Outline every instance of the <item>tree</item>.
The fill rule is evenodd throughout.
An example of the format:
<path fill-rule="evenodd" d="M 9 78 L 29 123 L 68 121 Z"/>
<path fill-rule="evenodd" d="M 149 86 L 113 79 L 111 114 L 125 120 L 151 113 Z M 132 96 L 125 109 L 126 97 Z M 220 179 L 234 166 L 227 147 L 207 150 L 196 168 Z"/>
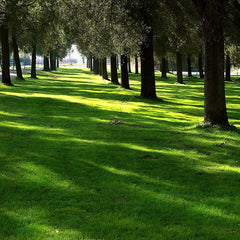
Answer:
<path fill-rule="evenodd" d="M 191 56 L 192 55 L 188 54 L 187 59 L 188 73 L 188 77 L 192 77 L 192 69 Z"/>
<path fill-rule="evenodd" d="M 139 56 L 135 55 L 135 74 L 139 74 L 138 65 L 138 57 Z"/>
<path fill-rule="evenodd" d="M 228 52 L 226 56 L 226 79 L 224 80 L 228 81 L 231 81 L 231 64 L 230 53 Z"/>
<path fill-rule="evenodd" d="M 183 80 L 182 69 L 182 55 L 178 50 L 176 54 L 177 70 L 177 83 L 182 84 L 183 84 Z"/>
<path fill-rule="evenodd" d="M 12 36 L 12 42 L 14 55 L 15 65 L 16 63 L 16 68 L 17 76 L 18 78 L 23 80 L 23 78 L 21 66 L 19 55 L 19 51 L 16 37 L 13 33 Z"/>
<path fill-rule="evenodd" d="M 2 25 L 0 28 L 1 39 L 2 47 L 2 83 L 8 85 L 12 85 L 10 77 L 10 73 L 9 69 L 10 65 L 9 48 L 9 42 L 8 37 L 9 31 L 8 33 L 8 28 L 6 28 Z"/>
<path fill-rule="evenodd" d="M 128 72 L 127 65 L 127 55 L 123 53 L 121 56 L 121 87 L 126 89 L 130 89 L 129 82 Z"/>
<path fill-rule="evenodd" d="M 102 58 L 101 61 L 102 74 L 102 78 L 106 80 L 110 80 L 108 79 L 107 66 L 107 62 L 106 57 L 104 58 Z"/>
<path fill-rule="evenodd" d="M 224 1 L 208 0 L 193 0 L 199 14 L 202 24 L 203 37 L 205 45 L 205 77 L 204 94 L 205 98 L 204 105 L 204 122 L 213 125 L 229 125 L 228 120 L 226 108 L 225 94 L 224 83 L 224 40 L 223 29 L 224 11 L 225 3 Z"/>
<path fill-rule="evenodd" d="M 204 77 L 203 62 L 203 55 L 202 51 L 201 51 L 198 56 L 198 62 L 199 72 L 199 76 L 202 80 Z"/>
<path fill-rule="evenodd" d="M 114 85 L 115 84 L 119 85 L 118 77 L 117 68 L 117 58 L 116 60 L 117 56 L 114 54 L 112 55 L 111 56 L 111 81 Z"/>
<path fill-rule="evenodd" d="M 44 66 L 43 70 L 45 71 L 49 71 L 50 70 L 49 61 L 49 57 L 48 56 L 44 56 Z"/>

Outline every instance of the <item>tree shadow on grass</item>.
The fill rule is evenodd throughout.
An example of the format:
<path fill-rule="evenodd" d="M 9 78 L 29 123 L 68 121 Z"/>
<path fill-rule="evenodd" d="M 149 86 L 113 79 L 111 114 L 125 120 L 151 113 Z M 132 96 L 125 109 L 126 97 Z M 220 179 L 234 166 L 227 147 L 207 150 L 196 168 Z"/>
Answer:
<path fill-rule="evenodd" d="M 7 204 L 3 201 L 2 208 L 7 215 L 14 227 L 14 231 L 4 231 L 4 237 L 13 236 L 17 238 L 23 236 L 30 240 L 33 233 L 38 232 L 36 239 L 44 239 L 52 235 L 52 239 L 64 239 L 64 236 L 70 236 L 71 232 L 76 232 L 78 237 L 82 235 L 86 238 L 103 238 L 112 239 L 116 238 L 139 239 L 165 237 L 170 240 L 174 233 L 179 235 L 180 239 L 186 237 L 198 239 L 205 238 L 220 239 L 221 235 L 231 239 L 232 226 L 236 226 L 239 220 L 238 210 L 239 202 L 230 200 L 239 197 L 236 193 L 232 195 L 233 186 L 224 195 L 226 200 L 224 205 L 220 202 L 223 198 L 221 188 L 226 191 L 226 187 L 223 181 L 231 180 L 235 186 L 233 179 L 239 180 L 239 176 L 235 176 L 230 172 L 215 173 L 201 171 L 188 163 L 187 159 L 183 161 L 178 154 L 154 153 L 154 158 L 145 154 L 153 154 L 142 150 L 130 148 L 126 145 L 106 143 L 100 145 L 96 142 L 87 143 L 83 145 L 76 141 L 64 139 L 59 142 L 59 138 L 47 140 L 38 137 L 33 141 L 39 146 L 38 150 L 33 151 L 33 147 L 26 151 L 25 155 L 32 156 L 28 159 L 24 156 L 17 160 L 18 166 L 10 165 L 7 173 L 13 171 L 12 175 L 18 179 L 5 178 L 0 186 L 8 186 L 6 197 L 13 199 L 17 196 L 17 204 L 11 199 Z M 55 150 L 50 154 L 43 150 L 40 146 L 49 146 Z M 12 216 L 8 208 L 14 204 Z M 59 236 L 54 232 L 59 230 Z M 151 232 L 146 230 L 152 228 Z"/>

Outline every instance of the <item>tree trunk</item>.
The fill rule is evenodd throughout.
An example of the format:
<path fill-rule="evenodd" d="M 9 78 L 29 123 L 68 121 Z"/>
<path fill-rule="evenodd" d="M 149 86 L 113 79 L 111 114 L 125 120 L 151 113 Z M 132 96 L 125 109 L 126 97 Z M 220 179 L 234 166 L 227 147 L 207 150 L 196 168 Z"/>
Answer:
<path fill-rule="evenodd" d="M 167 77 L 167 62 L 166 57 L 162 57 L 162 67 L 161 72 L 162 70 L 162 76 L 160 77 L 165 78 Z"/>
<path fill-rule="evenodd" d="M 31 71 L 31 78 L 37 78 L 36 71 L 36 45 L 35 43 L 32 47 L 32 56 Z"/>
<path fill-rule="evenodd" d="M 93 59 L 93 72 L 96 74 L 98 74 L 97 69 L 97 60 L 94 56 Z"/>
<path fill-rule="evenodd" d="M 107 60 L 108 59 L 104 58 L 102 60 L 102 78 L 106 80 L 109 80 L 107 70 Z"/>
<path fill-rule="evenodd" d="M 96 75 L 96 60 L 93 56 L 93 71 Z"/>
<path fill-rule="evenodd" d="M 99 74 L 99 59 L 95 58 L 93 58 L 94 62 L 94 72 L 95 74 Z"/>
<path fill-rule="evenodd" d="M 226 81 L 231 81 L 231 60 L 229 54 L 227 54 L 226 57 Z"/>
<path fill-rule="evenodd" d="M 211 0 L 206 3 L 206 9 L 203 14 L 203 28 L 205 47 L 205 92 L 204 117 L 204 121 L 213 125 L 229 125 L 228 120 L 226 108 L 225 96 L 224 81 L 224 37 L 223 33 L 224 1 L 219 1 Z"/>
<path fill-rule="evenodd" d="M 112 55 L 111 58 L 111 81 L 114 85 L 115 84 L 119 85 L 118 77 L 117 68 L 116 57 L 117 57 L 116 55 Z"/>
<path fill-rule="evenodd" d="M 90 57 L 88 57 L 87 60 L 87 68 L 90 68 Z"/>
<path fill-rule="evenodd" d="M 99 75 L 102 76 L 102 59 L 99 59 Z"/>
<path fill-rule="evenodd" d="M 182 84 L 183 84 L 182 68 L 182 56 L 180 52 L 178 50 L 177 52 L 177 83 Z"/>
<path fill-rule="evenodd" d="M 132 58 L 128 57 L 128 72 L 131 73 L 131 59 Z"/>
<path fill-rule="evenodd" d="M 127 56 L 126 54 L 122 54 L 121 57 L 121 87 L 123 88 L 130 89 L 129 82 L 128 72 L 127 65 Z"/>
<path fill-rule="evenodd" d="M 13 53 L 14 51 L 14 60 L 16 65 L 16 69 L 17 75 L 18 78 L 23 80 L 21 65 L 19 56 L 19 52 L 17 42 L 15 35 L 12 35 Z"/>
<path fill-rule="evenodd" d="M 154 29 L 150 28 L 146 35 L 146 41 L 142 43 L 141 48 L 141 97 L 147 98 L 151 98 L 153 99 L 157 97 L 156 95 L 155 82 L 154 64 L 153 49 L 153 30 Z"/>
<path fill-rule="evenodd" d="M 56 71 L 57 70 L 56 63 L 56 54 L 54 50 L 51 50 L 50 53 L 50 70 L 52 71 Z"/>
<path fill-rule="evenodd" d="M 202 57 L 202 53 L 200 53 L 198 57 L 199 72 L 199 76 L 202 80 L 204 78 L 203 63 Z"/>
<path fill-rule="evenodd" d="M 57 67 L 58 69 L 60 64 L 59 61 L 59 57 L 57 57 L 56 60 Z"/>
<path fill-rule="evenodd" d="M 1 27 L 0 32 L 1 30 L 1 34 L 2 50 L 2 83 L 10 86 L 12 85 L 10 77 L 10 64 L 9 47 L 8 30 L 7 28 Z"/>
<path fill-rule="evenodd" d="M 188 77 L 192 77 L 192 70 L 191 57 L 189 54 L 187 58 L 188 74 Z"/>
<path fill-rule="evenodd" d="M 117 55 L 116 60 L 117 71 L 118 70 L 120 70 L 119 55 Z M 121 60 L 120 59 L 120 61 L 121 61 Z"/>
<path fill-rule="evenodd" d="M 93 71 L 93 62 L 92 61 L 93 59 L 91 55 L 90 57 L 89 61 L 90 59 L 89 66 L 91 71 Z"/>
<path fill-rule="evenodd" d="M 44 66 L 43 70 L 45 71 L 49 71 L 50 70 L 49 63 L 49 57 L 45 56 L 44 57 Z"/>
<path fill-rule="evenodd" d="M 138 57 L 139 56 L 135 55 L 135 74 L 139 74 L 138 65 Z"/>

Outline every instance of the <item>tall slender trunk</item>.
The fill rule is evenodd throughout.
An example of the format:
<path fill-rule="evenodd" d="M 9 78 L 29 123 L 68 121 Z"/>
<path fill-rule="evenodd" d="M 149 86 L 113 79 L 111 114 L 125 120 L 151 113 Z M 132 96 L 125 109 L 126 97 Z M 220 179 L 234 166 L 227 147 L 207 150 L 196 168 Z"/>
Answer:
<path fill-rule="evenodd" d="M 96 75 L 96 60 L 94 56 L 93 59 L 93 71 Z"/>
<path fill-rule="evenodd" d="M 90 59 L 89 66 L 90 70 L 93 71 L 93 59 L 91 55 L 90 57 L 89 61 Z"/>
<path fill-rule="evenodd" d="M 32 56 L 31 71 L 31 78 L 37 78 L 36 71 L 36 45 L 35 43 L 32 47 Z"/>
<path fill-rule="evenodd" d="M 183 84 L 182 68 L 182 55 L 178 50 L 177 53 L 177 83 L 182 84 Z"/>
<path fill-rule="evenodd" d="M 17 41 L 15 36 L 13 33 L 12 38 L 13 49 L 14 55 L 14 59 L 16 67 L 17 76 L 18 78 L 23 80 L 21 65 L 19 55 L 19 53 Z"/>
<path fill-rule="evenodd" d="M 128 72 L 131 73 L 131 59 L 132 58 L 128 57 Z"/>
<path fill-rule="evenodd" d="M 227 54 L 226 57 L 226 81 L 231 81 L 231 60 L 229 54 Z"/>
<path fill-rule="evenodd" d="M 165 78 L 167 77 L 167 61 L 166 57 L 162 57 L 162 65 L 161 63 L 162 67 L 162 70 L 161 68 L 162 74 L 162 76 L 160 77 Z"/>
<path fill-rule="evenodd" d="M 138 57 L 139 56 L 135 55 L 135 74 L 139 74 L 138 65 Z"/>
<path fill-rule="evenodd" d="M 117 70 L 120 70 L 120 63 L 121 59 L 119 62 L 119 55 L 117 55 L 116 60 Z"/>
<path fill-rule="evenodd" d="M 57 68 L 59 68 L 60 62 L 59 61 L 59 57 L 57 57 L 56 60 Z"/>
<path fill-rule="evenodd" d="M 99 59 L 98 59 L 94 57 L 93 60 L 93 69 L 95 74 L 99 74 Z"/>
<path fill-rule="evenodd" d="M 209 0 L 206 4 L 206 9 L 203 14 L 203 28 L 205 47 L 205 81 L 204 90 L 205 94 L 204 109 L 204 121 L 213 125 L 229 125 L 228 120 L 226 108 L 225 94 L 224 79 L 224 36 L 223 31 L 224 5 L 224 1 Z"/>
<path fill-rule="evenodd" d="M 192 77 L 192 68 L 191 57 L 189 54 L 187 58 L 188 74 L 188 77 Z"/>
<path fill-rule="evenodd" d="M 87 60 L 87 68 L 90 68 L 90 57 L 88 57 Z"/>
<path fill-rule="evenodd" d="M 147 32 L 145 42 L 142 43 L 141 48 L 141 97 L 148 98 L 156 98 L 155 78 L 154 67 L 153 46 L 153 31 L 152 27 L 149 28 L 151 29 Z M 145 16 L 144 20 L 148 23 L 148 21 Z"/>
<path fill-rule="evenodd" d="M 99 75 L 102 76 L 102 59 L 99 59 Z"/>
<path fill-rule="evenodd" d="M 102 60 L 102 78 L 106 80 L 109 80 L 107 70 L 107 60 L 108 59 L 104 58 Z"/>
<path fill-rule="evenodd" d="M 12 85 L 10 77 L 10 64 L 9 47 L 8 30 L 7 28 L 2 27 L 0 28 L 1 34 L 2 50 L 2 83 L 8 85 Z"/>
<path fill-rule="evenodd" d="M 203 63 L 203 57 L 201 52 L 198 57 L 198 61 L 199 71 L 199 76 L 202 80 L 204 78 Z"/>
<path fill-rule="evenodd" d="M 127 56 L 126 54 L 122 54 L 121 57 L 121 87 L 123 88 L 130 89 L 129 80 L 128 74 L 127 63 Z"/>
<path fill-rule="evenodd" d="M 53 71 L 57 70 L 56 63 L 56 55 L 55 50 L 51 50 L 50 53 L 50 70 Z"/>
<path fill-rule="evenodd" d="M 117 56 L 113 54 L 111 57 L 111 81 L 114 85 L 115 84 L 119 85 L 118 77 L 117 68 L 116 58 Z"/>
<path fill-rule="evenodd" d="M 48 56 L 44 56 L 44 66 L 43 70 L 45 71 L 49 71 L 50 70 L 49 63 L 49 57 Z"/>

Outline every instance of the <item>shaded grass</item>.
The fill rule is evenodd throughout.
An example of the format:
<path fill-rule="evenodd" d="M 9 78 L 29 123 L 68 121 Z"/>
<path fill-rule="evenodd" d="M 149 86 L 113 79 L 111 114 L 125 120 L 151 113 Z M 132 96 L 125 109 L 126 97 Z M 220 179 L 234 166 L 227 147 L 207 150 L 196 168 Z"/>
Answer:
<path fill-rule="evenodd" d="M 14 80 L 15 87 L 0 86 L 0 93 L 0 239 L 133 239 L 240 239 L 240 197 L 239 193 L 240 177 L 239 148 L 239 133 L 222 131 L 217 129 L 201 129 L 195 127 L 203 121 L 203 81 L 195 78 L 184 78 L 185 85 L 175 84 L 176 78 L 172 74 L 167 80 L 156 76 L 158 96 L 162 101 L 139 99 L 140 85 L 139 76 L 130 73 L 131 91 L 116 86 L 85 70 L 63 68 L 56 72 L 40 72 L 37 80 L 25 77 L 26 81 Z M 226 83 L 228 112 L 230 123 L 239 128 L 239 82 Z M 115 125 L 110 123 L 119 120 L 123 124 Z"/>

